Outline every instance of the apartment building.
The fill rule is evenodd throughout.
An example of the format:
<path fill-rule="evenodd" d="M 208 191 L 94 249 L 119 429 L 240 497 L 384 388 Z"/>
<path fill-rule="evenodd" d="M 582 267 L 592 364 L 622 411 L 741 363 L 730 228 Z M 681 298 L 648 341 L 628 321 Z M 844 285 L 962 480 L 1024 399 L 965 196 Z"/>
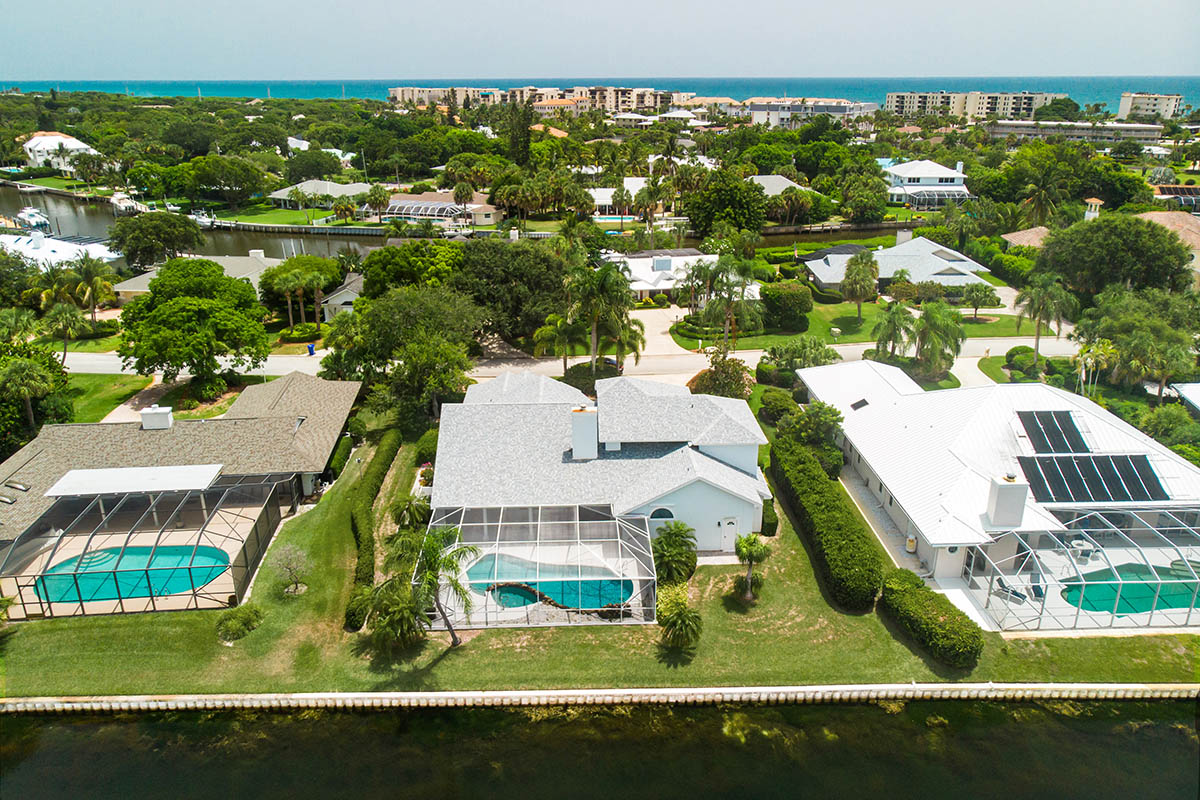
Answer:
<path fill-rule="evenodd" d="M 640 111 L 655 111 L 671 105 L 675 99 L 685 97 L 685 93 L 674 93 L 646 87 L 578 86 L 567 88 L 529 86 L 505 89 L 474 87 L 395 87 L 388 90 L 390 101 L 399 104 L 411 102 L 422 106 L 441 102 L 452 92 L 461 107 L 469 99 L 470 104 L 525 103 L 542 104 L 552 101 L 577 101 L 573 106 L 578 114 L 586 110 L 599 109 L 616 114 Z"/>
<path fill-rule="evenodd" d="M 1021 120 L 996 120 L 987 124 L 986 129 L 989 135 L 994 138 L 1043 139 L 1059 136 L 1068 141 L 1106 142 L 1113 143 L 1129 139 L 1145 144 L 1152 144 L 1160 138 L 1164 126 L 1151 124 L 1104 122 L 1031 121 Z"/>
<path fill-rule="evenodd" d="M 1123 92 L 1116 117 L 1121 120 L 1126 119 L 1131 115 L 1156 116 L 1166 119 L 1172 118 L 1179 114 L 1183 100 L 1182 96 L 1177 94 L 1157 94 L 1134 92 Z"/>
<path fill-rule="evenodd" d="M 824 114 L 839 119 L 847 120 L 874 113 L 879 107 L 877 103 L 853 101 L 845 99 L 823 98 L 785 99 L 753 98 L 747 102 L 752 124 L 763 124 L 769 127 L 793 128 L 803 124 L 813 117 Z"/>
<path fill-rule="evenodd" d="M 425 106 L 443 103 L 452 92 L 458 106 L 503 103 L 501 90 L 494 87 L 487 88 L 481 87 L 395 87 L 388 90 L 389 100 L 395 104 L 413 103 L 419 106 Z"/>
<path fill-rule="evenodd" d="M 917 116 L 931 114 L 944 114 L 979 119 L 995 116 L 1010 119 L 1025 119 L 1032 118 L 1034 111 L 1055 99 L 1067 96 L 1061 93 L 1033 92 L 982 92 L 978 91 L 962 92 L 933 91 L 929 92 L 892 92 L 887 94 L 884 107 L 888 112 L 904 116 Z"/>

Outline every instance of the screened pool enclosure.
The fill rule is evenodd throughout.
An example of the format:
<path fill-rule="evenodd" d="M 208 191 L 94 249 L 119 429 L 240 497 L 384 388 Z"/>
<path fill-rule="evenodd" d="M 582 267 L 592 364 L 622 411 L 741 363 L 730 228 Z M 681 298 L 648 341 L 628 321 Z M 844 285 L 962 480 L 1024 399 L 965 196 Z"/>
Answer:
<path fill-rule="evenodd" d="M 476 547 L 479 551 L 465 562 L 460 580 L 470 593 L 471 607 L 467 610 L 443 589 L 442 598 L 455 626 L 474 627 L 654 623 L 656 579 L 647 518 L 640 516 L 615 516 L 608 505 L 504 507 L 440 508 L 433 510 L 429 529 L 452 527 L 460 530 L 462 543 Z"/>
<path fill-rule="evenodd" d="M 0 560 L 0 595 L 16 598 L 9 616 L 18 619 L 224 607 L 240 602 L 282 516 L 291 512 L 299 495 L 298 479 L 292 474 L 217 477 L 206 489 L 61 495 L 10 547 Z"/>
<path fill-rule="evenodd" d="M 1200 590 L 1200 507 L 1056 511 L 1066 530 L 1031 533 L 1005 533 L 989 546 L 969 548 L 963 575 L 972 598 L 1002 630 L 1021 630 L 1170 627 L 1200 625 L 1200 609 L 1196 609 Z"/>

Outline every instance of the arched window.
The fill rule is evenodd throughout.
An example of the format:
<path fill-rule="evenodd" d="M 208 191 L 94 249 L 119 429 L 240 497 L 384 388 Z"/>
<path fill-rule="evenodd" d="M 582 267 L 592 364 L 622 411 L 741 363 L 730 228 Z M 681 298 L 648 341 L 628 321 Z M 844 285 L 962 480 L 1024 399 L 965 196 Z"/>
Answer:
<path fill-rule="evenodd" d="M 660 507 L 653 511 L 650 516 L 651 519 L 673 519 L 673 514 L 669 509 Z"/>

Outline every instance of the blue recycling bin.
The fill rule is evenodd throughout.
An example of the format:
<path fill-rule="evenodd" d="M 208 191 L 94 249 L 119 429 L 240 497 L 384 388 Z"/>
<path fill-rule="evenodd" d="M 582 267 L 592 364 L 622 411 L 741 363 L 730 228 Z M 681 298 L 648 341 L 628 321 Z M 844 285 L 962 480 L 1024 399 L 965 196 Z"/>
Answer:
<path fill-rule="evenodd" d="M 312 357 L 315 353 L 315 343 L 308 343 L 307 346 L 308 355 Z"/>

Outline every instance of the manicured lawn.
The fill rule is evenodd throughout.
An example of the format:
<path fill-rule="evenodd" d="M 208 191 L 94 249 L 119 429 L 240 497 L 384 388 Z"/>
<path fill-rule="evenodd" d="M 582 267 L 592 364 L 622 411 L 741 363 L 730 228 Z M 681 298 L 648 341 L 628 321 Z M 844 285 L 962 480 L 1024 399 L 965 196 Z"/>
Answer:
<path fill-rule="evenodd" d="M 283 319 L 277 319 L 267 323 L 265 327 L 270 338 L 271 353 L 277 355 L 302 355 L 307 353 L 307 343 L 292 343 L 280 341 L 280 335 L 287 327 L 286 315 Z M 323 339 L 319 339 L 311 343 L 321 350 Z M 294 309 L 296 324 L 301 324 L 298 310 Z M 327 325 L 322 324 L 322 334 L 327 332 Z"/>
<path fill-rule="evenodd" d="M 81 352 L 90 353 L 115 351 L 122 340 L 122 335 L 118 333 L 111 336 L 97 338 L 73 340 L 68 340 L 67 348 L 68 352 Z M 35 339 L 33 343 L 45 346 L 61 353 L 62 347 L 62 339 L 44 335 Z"/>
<path fill-rule="evenodd" d="M 975 271 L 974 274 L 993 286 L 1000 287 L 1009 286 L 1002 279 L 990 272 L 980 271 Z"/>
<path fill-rule="evenodd" d="M 979 360 L 979 369 L 988 377 L 996 383 L 1010 383 L 1011 379 L 1008 371 L 1003 368 L 1005 364 L 1006 360 L 1004 356 L 988 356 Z"/>
<path fill-rule="evenodd" d="M 307 209 L 303 211 L 296 209 L 277 208 L 268 203 L 259 203 L 236 210 L 226 209 L 216 212 L 218 219 L 233 220 L 250 223 L 303 225 L 310 224 L 314 221 L 332 215 L 332 211 L 324 209 Z"/>
<path fill-rule="evenodd" d="M 83 423 L 98 422 L 114 409 L 151 384 L 151 377 L 133 375 L 87 374 L 69 374 L 68 379 L 69 390 L 72 396 L 75 413 L 74 421 Z"/>
<path fill-rule="evenodd" d="M 1033 323 L 1027 320 L 1023 322 L 1018 331 L 1017 324 L 1018 318 L 1014 315 L 1004 315 L 991 313 L 984 309 L 980 309 L 980 318 L 991 321 L 981 322 L 976 322 L 972 316 L 972 308 L 960 309 L 963 314 L 964 326 L 968 338 L 987 338 L 1021 336 L 1034 336 L 1034 328 Z M 1053 331 L 1042 325 L 1042 336 L 1053 335 Z"/>
<path fill-rule="evenodd" d="M 841 343 L 871 341 L 875 338 L 871 332 L 877 318 L 884 310 L 883 306 L 870 302 L 863 302 L 862 307 L 862 322 L 858 321 L 857 304 L 848 302 L 828 305 L 815 304 L 813 310 L 809 315 L 810 325 L 808 333 L 822 338 L 831 343 Z M 831 332 L 834 327 L 840 330 L 840 335 L 835 339 Z"/>
<path fill-rule="evenodd" d="M 24 183 L 38 185 L 46 187 L 71 191 L 80 190 L 84 190 L 87 188 L 86 184 L 74 178 L 54 177 L 27 179 L 19 182 Z"/>

